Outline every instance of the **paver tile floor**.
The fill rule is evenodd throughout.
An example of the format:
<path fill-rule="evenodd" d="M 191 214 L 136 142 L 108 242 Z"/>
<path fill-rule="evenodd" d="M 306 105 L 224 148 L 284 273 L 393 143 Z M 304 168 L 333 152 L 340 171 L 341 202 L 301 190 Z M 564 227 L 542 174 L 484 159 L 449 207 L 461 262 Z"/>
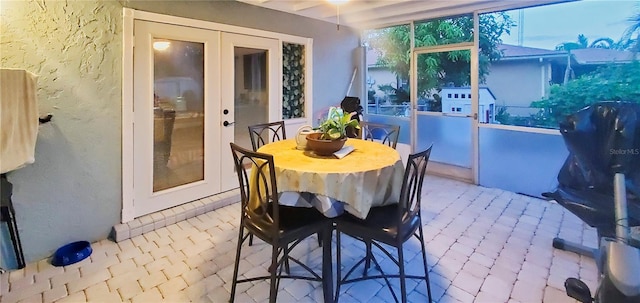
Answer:
<path fill-rule="evenodd" d="M 598 277 L 593 259 L 551 248 L 552 239 L 557 236 L 595 247 L 597 233 L 558 204 L 501 190 L 481 187 L 439 177 L 427 176 L 423 193 L 423 221 L 433 297 L 438 302 L 576 302 L 564 295 L 564 279 L 577 276 L 594 289 Z M 0 276 L 0 302 L 225 302 L 229 299 L 239 219 L 239 204 L 236 203 L 118 243 L 108 240 L 92 243 L 93 253 L 90 258 L 67 267 L 54 267 L 44 260 L 28 264 L 26 268 L 5 273 Z M 341 288 L 340 302 L 393 302 L 393 298 L 383 281 L 366 281 L 345 286 Z M 321 284 L 298 280 L 282 280 L 277 302 L 322 302 Z M 270 261 L 270 247 L 258 240 L 252 247 L 244 246 L 239 272 L 247 276 L 265 274 Z M 236 302 L 267 302 L 269 287 L 268 281 L 239 284 Z M 321 265 L 321 251 L 314 236 L 291 252 L 319 270 Z M 406 268 L 410 272 L 420 273 L 422 267 L 418 240 L 413 239 L 405 243 Z M 343 240 L 343 267 L 356 262 L 364 253 L 364 245 L 345 236 Z M 409 302 L 426 302 L 426 287 L 424 282 L 408 280 Z M 393 263 L 382 261 L 383 270 L 393 270 Z M 398 282 L 393 282 L 395 287 L 399 293 Z"/>

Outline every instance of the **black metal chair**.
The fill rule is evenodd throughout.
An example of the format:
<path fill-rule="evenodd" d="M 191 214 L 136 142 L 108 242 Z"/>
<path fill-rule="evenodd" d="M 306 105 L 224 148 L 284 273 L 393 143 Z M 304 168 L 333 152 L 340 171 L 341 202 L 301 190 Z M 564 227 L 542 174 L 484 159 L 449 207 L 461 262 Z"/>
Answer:
<path fill-rule="evenodd" d="M 399 136 L 400 126 L 396 125 L 377 123 L 370 122 L 364 121 L 360 121 L 360 130 L 361 138 L 367 140 L 374 141 L 374 139 L 379 140 L 383 143 L 395 149 L 396 148 Z"/>
<path fill-rule="evenodd" d="M 406 278 L 425 280 L 429 302 L 432 300 L 428 272 L 421 217 L 421 191 L 432 146 L 426 150 L 409 156 L 404 176 L 399 203 L 381 207 L 373 207 L 365 220 L 347 214 L 336 219 L 337 249 L 337 274 L 338 280 L 335 297 L 337 302 L 341 285 L 372 279 L 384 279 L 396 302 L 399 301 L 388 278 L 399 278 L 401 290 L 401 302 L 407 302 Z M 347 271 L 345 276 L 341 277 L 341 253 L 340 238 L 343 233 L 364 242 L 366 246 L 366 252 L 364 257 Z M 407 275 L 405 271 L 403 248 L 403 243 L 415 236 L 420 242 L 425 276 Z M 385 274 L 372 252 L 372 246 L 375 246 L 399 266 L 399 274 Z M 350 278 L 350 276 L 363 262 L 365 263 L 363 277 Z M 389 245 L 397 249 L 398 259 L 394 258 L 380 243 Z M 380 272 L 380 275 L 367 275 L 372 260 Z"/>
<path fill-rule="evenodd" d="M 248 126 L 249 133 L 253 151 L 257 151 L 260 147 L 268 143 L 287 139 L 286 138 L 286 133 L 284 125 L 284 121 L 278 121 L 276 122 L 265 123 Z M 249 246 L 253 245 L 253 235 L 250 235 L 249 240 Z"/>
<path fill-rule="evenodd" d="M 270 287 L 269 302 L 276 302 L 277 290 L 281 278 L 303 279 L 314 281 L 322 281 L 326 301 L 332 301 L 331 268 L 331 262 L 323 258 L 322 276 L 318 275 L 308 266 L 296 259 L 289 256 L 289 252 L 308 237 L 316 233 L 322 232 L 325 243 L 323 256 L 331 253 L 325 251 L 330 248 L 332 222 L 314 208 L 303 208 L 283 206 L 278 204 L 278 196 L 273 158 L 271 155 L 248 150 L 230 142 L 236 170 L 238 175 L 241 197 L 241 215 L 237 247 L 232 284 L 230 302 L 234 301 L 237 284 L 264 279 L 270 279 Z M 272 257 L 271 264 L 268 269 L 269 275 L 249 278 L 238 280 L 238 272 L 242 246 L 251 233 L 272 246 Z M 312 275 L 308 276 L 290 274 L 289 261 L 296 263 Z M 284 266 L 287 275 L 281 274 Z"/>
<path fill-rule="evenodd" d="M 286 134 L 284 121 L 279 121 L 275 122 L 252 125 L 248 127 L 249 132 L 253 150 L 255 151 L 263 145 L 268 143 L 287 139 L 286 138 Z"/>

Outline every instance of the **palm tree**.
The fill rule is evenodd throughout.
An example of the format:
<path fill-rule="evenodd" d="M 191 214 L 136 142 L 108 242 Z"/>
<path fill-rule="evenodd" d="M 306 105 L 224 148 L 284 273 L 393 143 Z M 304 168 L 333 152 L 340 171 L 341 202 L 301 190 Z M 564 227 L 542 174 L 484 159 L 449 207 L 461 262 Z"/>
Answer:
<path fill-rule="evenodd" d="M 636 53 L 640 51 L 640 12 L 635 13 L 637 14 L 627 19 L 632 23 L 624 32 L 621 41 L 628 41 L 630 46 L 629 50 Z"/>
<path fill-rule="evenodd" d="M 595 40 L 590 44 L 588 48 L 594 48 L 613 49 L 615 45 L 615 44 L 614 40 L 610 38 L 599 38 Z"/>
<path fill-rule="evenodd" d="M 564 79 L 565 84 L 571 79 L 575 77 L 574 72 L 571 66 L 571 58 L 572 56 L 571 51 L 576 49 L 597 48 L 604 48 L 609 49 L 613 48 L 615 44 L 613 40 L 607 37 L 599 38 L 595 40 L 590 44 L 587 37 L 583 34 L 579 34 L 576 42 L 564 42 L 556 46 L 556 50 L 563 51 L 567 51 L 567 66 L 565 70 Z"/>
<path fill-rule="evenodd" d="M 580 49 L 587 48 L 588 46 L 588 38 L 586 38 L 583 34 L 579 34 L 577 40 L 578 41 L 569 42 L 565 42 L 561 43 L 556 46 L 556 50 L 565 51 L 569 51 L 569 52 L 574 49 Z"/>
<path fill-rule="evenodd" d="M 579 34 L 577 40 L 573 42 L 565 42 L 561 43 L 556 46 L 556 50 L 566 51 L 570 51 L 576 49 L 596 48 L 600 48 L 611 49 L 615 44 L 613 39 L 606 37 L 599 38 L 595 40 L 591 43 L 589 43 L 588 39 L 584 34 Z"/>

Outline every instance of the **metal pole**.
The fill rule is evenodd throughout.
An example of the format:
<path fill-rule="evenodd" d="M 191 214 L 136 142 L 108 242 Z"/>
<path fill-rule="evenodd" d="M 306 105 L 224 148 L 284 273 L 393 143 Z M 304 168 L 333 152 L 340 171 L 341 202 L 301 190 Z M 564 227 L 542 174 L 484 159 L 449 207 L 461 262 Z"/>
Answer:
<path fill-rule="evenodd" d="M 616 173 L 614 177 L 614 205 L 616 224 L 616 237 L 623 240 L 625 244 L 629 237 L 629 227 L 627 209 L 625 178 L 624 174 L 620 173 Z"/>

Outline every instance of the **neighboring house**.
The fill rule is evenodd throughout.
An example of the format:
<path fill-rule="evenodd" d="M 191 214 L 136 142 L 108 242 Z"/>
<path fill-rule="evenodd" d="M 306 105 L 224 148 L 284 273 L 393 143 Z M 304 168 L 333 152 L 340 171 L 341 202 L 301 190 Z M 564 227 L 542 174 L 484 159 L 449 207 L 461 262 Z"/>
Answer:
<path fill-rule="evenodd" d="M 557 51 L 534 48 L 509 45 L 503 45 L 499 48 L 503 51 L 503 57 L 498 61 L 492 62 L 490 69 L 489 74 L 485 76 L 486 81 L 484 84 L 491 89 L 496 99 L 496 106 L 506 106 L 509 114 L 517 116 L 527 116 L 537 111 L 529 108 L 530 103 L 547 96 L 553 75 L 554 71 L 553 65 L 563 60 L 566 61 L 567 53 L 563 51 Z M 517 81 L 517 85 L 513 84 Z"/>
<path fill-rule="evenodd" d="M 471 114 L 471 98 L 472 96 L 470 87 L 446 87 L 441 90 L 442 106 L 442 113 L 461 114 Z M 491 90 L 485 87 L 481 87 L 479 90 L 479 101 L 478 122 L 483 123 L 493 123 L 495 118 L 495 97 L 491 91 Z"/>
<path fill-rule="evenodd" d="M 369 100 L 369 103 L 375 103 L 375 101 L 383 101 L 386 96 L 385 92 L 379 89 L 379 85 L 389 85 L 394 88 L 398 88 L 398 77 L 387 67 L 378 63 L 379 55 L 375 50 L 368 49 L 366 50 L 367 80 L 368 90 L 374 91 L 374 100 Z"/>
<path fill-rule="evenodd" d="M 526 47 L 503 44 L 500 48 L 504 54 L 500 60 L 492 62 L 489 73 L 486 77 L 485 85 L 490 88 L 496 97 L 496 106 L 506 106 L 508 113 L 515 116 L 527 116 L 538 111 L 529 107 L 532 101 L 537 101 L 548 96 L 550 85 L 563 83 L 569 52 Z M 586 73 L 594 71 L 599 67 L 613 63 L 627 63 L 633 61 L 633 54 L 629 52 L 609 49 L 595 48 L 571 50 L 571 67 L 574 77 L 578 77 Z M 516 80 L 519 85 L 513 85 Z"/>

